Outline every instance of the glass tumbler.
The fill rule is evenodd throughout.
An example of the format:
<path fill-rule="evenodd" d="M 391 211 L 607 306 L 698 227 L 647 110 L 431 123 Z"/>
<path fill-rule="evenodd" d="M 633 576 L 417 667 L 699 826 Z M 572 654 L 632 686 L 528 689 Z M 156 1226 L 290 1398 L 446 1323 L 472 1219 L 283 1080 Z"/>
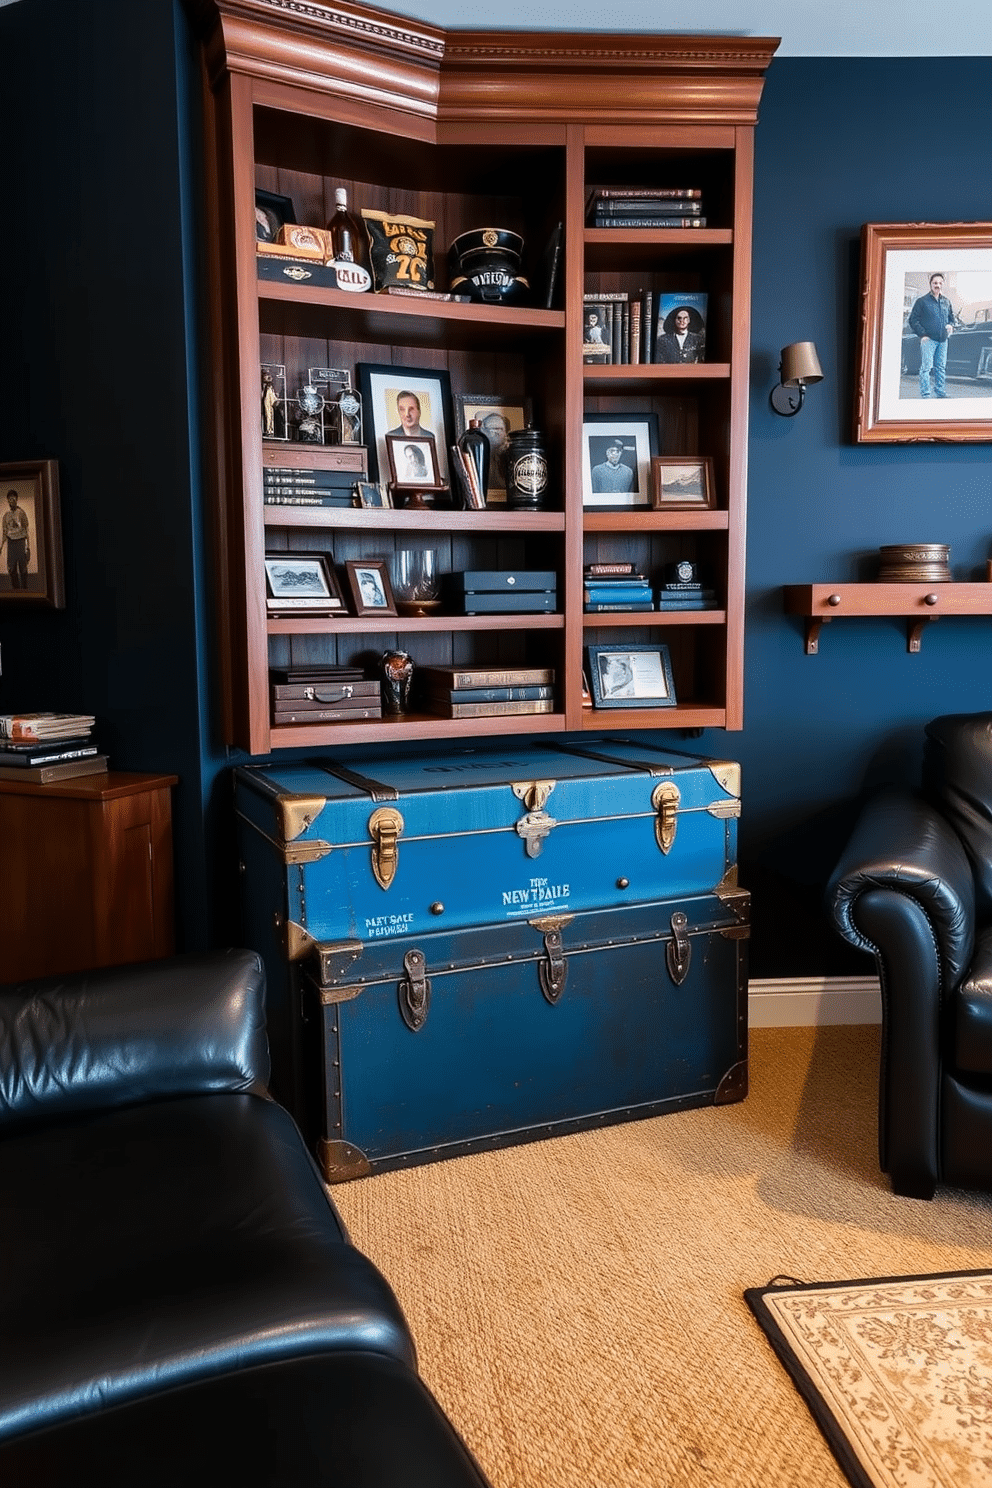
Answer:
<path fill-rule="evenodd" d="M 402 614 L 426 616 L 440 607 L 440 581 L 437 569 L 437 551 L 424 549 L 400 549 L 393 554 L 390 565 L 392 587 L 397 607 Z"/>

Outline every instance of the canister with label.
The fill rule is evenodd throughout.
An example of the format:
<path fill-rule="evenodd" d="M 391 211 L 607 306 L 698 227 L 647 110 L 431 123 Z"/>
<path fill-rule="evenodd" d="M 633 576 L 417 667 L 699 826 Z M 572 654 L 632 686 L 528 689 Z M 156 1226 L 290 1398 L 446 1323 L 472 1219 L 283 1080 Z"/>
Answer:
<path fill-rule="evenodd" d="M 549 470 L 543 435 L 539 430 L 529 427 L 509 434 L 506 464 L 507 470 L 507 505 L 514 509 L 539 510 L 547 507 L 549 494 Z"/>

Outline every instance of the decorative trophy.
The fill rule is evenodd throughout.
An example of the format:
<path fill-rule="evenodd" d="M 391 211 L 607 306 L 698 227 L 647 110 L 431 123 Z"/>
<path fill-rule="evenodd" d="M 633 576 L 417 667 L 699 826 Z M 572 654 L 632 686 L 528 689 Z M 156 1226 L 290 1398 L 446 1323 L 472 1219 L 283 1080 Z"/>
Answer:
<path fill-rule="evenodd" d="M 324 444 L 323 410 L 325 403 L 324 397 L 311 381 L 301 387 L 297 395 L 297 404 L 300 410 L 301 416 L 297 424 L 297 436 L 300 443 L 315 444 Z"/>
<path fill-rule="evenodd" d="M 308 369 L 308 384 L 325 392 L 325 411 L 324 436 L 327 443 L 362 444 L 362 403 L 360 395 L 351 387 L 351 375 L 348 370 L 322 367 Z"/>

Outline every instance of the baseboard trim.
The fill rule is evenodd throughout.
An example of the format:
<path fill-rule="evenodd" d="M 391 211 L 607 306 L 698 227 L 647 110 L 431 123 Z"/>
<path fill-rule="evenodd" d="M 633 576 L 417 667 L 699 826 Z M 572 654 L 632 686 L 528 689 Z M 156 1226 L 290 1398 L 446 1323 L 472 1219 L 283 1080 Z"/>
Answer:
<path fill-rule="evenodd" d="M 878 979 L 874 977 L 837 977 L 833 978 L 784 978 L 754 979 L 749 982 L 749 1022 L 751 1027 L 789 1027 L 848 1024 L 877 1024 L 881 1022 L 881 999 Z"/>

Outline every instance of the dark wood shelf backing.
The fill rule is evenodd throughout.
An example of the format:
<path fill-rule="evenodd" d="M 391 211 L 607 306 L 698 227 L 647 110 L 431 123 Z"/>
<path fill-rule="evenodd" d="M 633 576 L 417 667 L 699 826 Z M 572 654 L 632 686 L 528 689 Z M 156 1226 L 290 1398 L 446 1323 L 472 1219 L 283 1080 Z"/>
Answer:
<path fill-rule="evenodd" d="M 992 582 L 895 583 L 875 581 L 864 583 L 820 583 L 787 585 L 783 588 L 785 612 L 805 618 L 805 650 L 807 655 L 818 655 L 820 627 L 836 618 L 850 617 L 869 618 L 905 618 L 907 622 L 907 651 L 919 653 L 924 628 L 942 616 L 992 616 Z"/>

